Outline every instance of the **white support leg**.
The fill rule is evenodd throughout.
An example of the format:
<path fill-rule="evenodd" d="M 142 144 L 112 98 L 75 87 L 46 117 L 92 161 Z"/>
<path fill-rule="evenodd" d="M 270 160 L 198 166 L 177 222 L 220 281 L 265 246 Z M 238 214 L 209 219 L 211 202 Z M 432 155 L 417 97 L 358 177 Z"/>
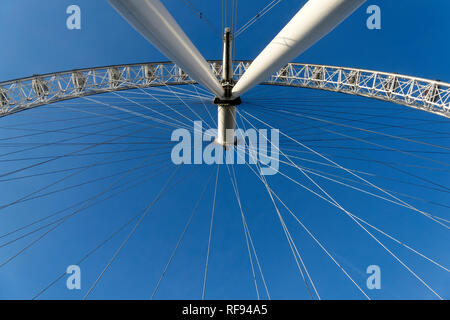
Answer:
<path fill-rule="evenodd" d="M 286 64 L 306 50 L 331 31 L 344 20 L 360 6 L 366 1 L 364 0 L 309 0 L 303 7 L 260 54 L 253 62 L 234 87 L 232 92 L 234 97 L 238 97 L 263 81 Z"/>
<path fill-rule="evenodd" d="M 180 67 L 193 79 L 208 89 L 218 97 L 223 98 L 224 91 L 218 80 L 214 75 L 207 62 L 164 6 L 159 0 L 108 0 L 111 5 L 138 31 L 148 40 L 154 45 L 166 56 Z"/>

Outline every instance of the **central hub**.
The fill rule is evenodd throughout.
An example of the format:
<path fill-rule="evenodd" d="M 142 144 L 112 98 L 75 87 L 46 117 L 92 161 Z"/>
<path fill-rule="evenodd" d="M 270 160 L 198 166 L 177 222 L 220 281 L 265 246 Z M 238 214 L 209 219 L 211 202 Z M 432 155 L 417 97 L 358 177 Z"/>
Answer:
<path fill-rule="evenodd" d="M 241 98 L 239 97 L 236 98 L 231 100 L 232 99 L 222 99 L 218 97 L 215 97 L 213 103 L 220 106 L 236 106 L 241 104 L 242 102 Z"/>
<path fill-rule="evenodd" d="M 235 138 L 236 110 L 236 106 L 241 104 L 241 100 L 240 97 L 233 99 L 221 99 L 217 97 L 214 100 L 214 104 L 218 105 L 218 123 L 217 121 L 218 128 L 217 137 L 215 142 L 227 148 L 227 147 L 234 146 L 235 142 Z"/>
<path fill-rule="evenodd" d="M 234 98 L 232 96 L 232 91 L 234 84 L 232 58 L 232 37 L 230 28 L 226 27 L 223 39 L 224 46 L 223 51 L 222 80 L 221 82 L 224 89 L 224 94 L 223 98 L 215 97 L 214 102 L 218 107 L 218 130 L 217 137 L 215 142 L 225 147 L 226 148 L 234 145 L 235 139 L 234 134 L 235 136 L 236 112 L 236 106 L 241 104 L 241 100 L 240 97 Z"/>

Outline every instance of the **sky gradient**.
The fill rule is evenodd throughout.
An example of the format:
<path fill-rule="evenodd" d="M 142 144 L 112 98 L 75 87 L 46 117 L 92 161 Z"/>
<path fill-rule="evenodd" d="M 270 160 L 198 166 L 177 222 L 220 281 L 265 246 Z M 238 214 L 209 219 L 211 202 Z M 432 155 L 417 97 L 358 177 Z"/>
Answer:
<path fill-rule="evenodd" d="M 155 153 L 155 164 L 126 177 L 132 182 L 159 173 L 155 178 L 77 215 L 0 269 L 0 299 L 30 299 L 129 219 L 144 210 L 159 192 L 175 168 L 170 163 L 170 129 L 164 131 L 92 117 L 79 119 L 87 115 L 72 108 L 124 118 L 130 116 L 85 100 L 74 101 L 31 110 L 0 119 L 0 156 L 2 160 L 62 154 L 113 137 L 91 134 L 104 129 L 106 134 L 123 135 L 122 145 L 110 144 L 96 149 L 116 156 L 110 160 L 142 157 L 111 164 L 70 177 L 49 191 L 124 171 L 139 165 L 150 153 Z M 450 201 L 449 190 L 449 122 L 444 118 L 384 102 L 313 90 L 258 86 L 243 97 L 242 110 L 270 123 L 349 168 L 372 173 L 370 180 L 426 212 L 448 219 Z M 168 60 L 129 25 L 103 0 L 3 0 L 0 12 L 0 81 L 59 71 L 98 66 Z M 208 183 L 203 199 L 156 295 L 157 299 L 201 299 L 202 289 L 217 166 L 182 166 L 172 182 L 180 181 L 152 209 L 89 297 L 95 299 L 149 299 L 204 186 Z M 367 1 L 339 27 L 294 61 L 299 62 L 362 68 L 411 75 L 450 82 L 448 0 Z M 374 299 L 436 299 L 435 295 L 341 211 L 327 204 L 278 174 L 268 179 L 269 183 L 292 211 L 296 213 L 361 287 Z M 272 299 L 310 299 L 294 260 L 267 190 L 247 166 L 235 166 L 247 221 Z M 206 299 L 257 299 L 240 213 L 226 166 L 220 166 Z M 448 229 L 412 211 L 320 178 L 320 183 L 348 210 L 448 267 L 450 263 Z M 280 202 L 276 203 L 323 299 L 365 299 L 361 293 L 298 224 Z M 215 27 L 209 25 L 180 0 L 163 0 L 167 7 L 206 59 L 221 59 L 221 1 L 190 0 Z M 99 192 L 118 176 L 1 209 L 0 236 Z M 237 38 L 235 59 L 254 59 L 306 1 L 284 0 L 265 16 Z M 64 276 L 39 298 L 47 299 L 81 299 L 132 229 L 130 225 L 82 264 L 82 290 L 67 290 Z M 440 145 L 438 150 L 431 146 L 381 138 L 331 125 L 323 127 L 408 152 L 373 151 L 374 145 L 325 132 L 313 121 L 279 114 L 279 110 L 290 111 Z M 406 262 L 444 298 L 450 298 L 449 273 L 372 230 L 398 257 Z M 6 204 L 64 177 L 67 172 L 15 180 L 0 176 L 1 203 Z M 106 161 L 107 153 L 93 156 L 64 158 L 8 177 L 12 178 Z M 13 155 L 7 153 L 23 149 L 29 143 L 46 143 L 66 138 L 58 129 L 92 125 L 71 131 L 76 133 L 91 132 L 90 136 L 72 141 L 80 144 L 50 146 Z M 0 238 L 0 264 L 49 229 L 44 229 L 6 246 L 1 245 L 15 237 Z M 242 26 L 270 1 L 238 1 L 237 26 Z M 381 7 L 382 30 L 367 30 L 365 9 L 373 3 Z M 373 264 L 382 267 L 382 290 L 367 290 L 366 267 Z M 66 8 L 72 4 L 78 4 L 82 11 L 82 30 L 68 30 Z M 0 162 L 2 174 L 35 163 L 35 159 Z M 291 153 L 308 161 L 301 163 L 307 167 L 327 171 L 327 167 L 316 165 L 320 157 Z M 296 169 L 282 164 L 279 170 L 313 187 Z M 13 138 L 31 132 L 9 130 L 7 126 L 46 131 L 45 135 Z M 110 103 L 126 103 L 112 93 L 92 99 Z M 299 147 L 283 137 L 279 144 L 283 151 Z M 262 279 L 256 269 L 260 298 L 267 299 Z M 199 102 L 191 104 L 206 120 L 207 114 Z M 180 101 L 169 100 L 173 107 L 188 112 Z M 122 94 L 139 100 L 139 91 Z M 352 178 L 333 168 L 327 172 Z M 155 101 L 145 101 L 149 106 L 156 107 Z M 125 148 L 140 149 L 131 153 Z M 129 117 L 145 124 L 143 119 Z M 214 105 L 208 104 L 214 114 Z"/>

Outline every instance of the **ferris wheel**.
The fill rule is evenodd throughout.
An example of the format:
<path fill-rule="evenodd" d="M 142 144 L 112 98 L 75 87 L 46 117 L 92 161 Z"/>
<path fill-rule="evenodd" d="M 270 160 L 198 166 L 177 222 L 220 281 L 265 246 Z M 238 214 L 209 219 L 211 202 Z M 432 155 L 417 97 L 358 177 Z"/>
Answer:
<path fill-rule="evenodd" d="M 66 233 L 84 242 L 70 245 L 71 265 L 81 266 L 97 255 L 98 259 L 83 287 L 82 298 L 106 297 L 108 276 L 130 246 L 138 246 L 116 275 L 121 278 L 138 271 L 126 269 L 132 265 L 147 270 L 140 258 L 146 255 L 156 259 L 146 287 L 129 296 L 143 299 L 190 297 L 196 299 L 231 297 L 265 299 L 290 298 L 311 299 L 344 298 L 369 299 L 378 297 L 366 280 L 366 271 L 392 264 L 390 282 L 399 277 L 398 286 L 414 286 L 427 298 L 448 299 L 448 240 L 450 197 L 448 127 L 450 115 L 450 83 L 382 71 L 346 67 L 292 62 L 295 58 L 322 39 L 363 4 L 365 0 L 309 0 L 254 60 L 233 60 L 236 34 L 248 27 L 237 29 L 234 9 L 232 24 L 223 31 L 223 59 L 206 60 L 160 0 L 107 0 L 123 18 L 170 60 L 163 62 L 149 62 L 86 68 L 31 76 L 0 83 L 0 163 L 0 182 L 4 187 L 0 212 L 32 212 L 28 215 L 18 214 L 6 221 L 0 233 L 0 249 L 5 249 L 0 270 L 9 268 L 47 240 L 36 259 L 45 259 L 45 252 Z M 57 284 L 65 284 L 66 269 L 45 276 L 28 298 L 45 298 Z M 329 275 L 348 292 L 343 296 L 323 278 Z M 278 1 L 272 1 L 261 13 L 266 14 Z M 89 217 L 95 213 L 103 216 L 91 223 Z M 399 294 L 389 292 L 386 297 L 399 299 Z M 151 215 L 154 221 L 141 232 Z M 274 239 L 282 239 L 282 250 Z M 126 288 L 121 295 L 128 298 Z"/>

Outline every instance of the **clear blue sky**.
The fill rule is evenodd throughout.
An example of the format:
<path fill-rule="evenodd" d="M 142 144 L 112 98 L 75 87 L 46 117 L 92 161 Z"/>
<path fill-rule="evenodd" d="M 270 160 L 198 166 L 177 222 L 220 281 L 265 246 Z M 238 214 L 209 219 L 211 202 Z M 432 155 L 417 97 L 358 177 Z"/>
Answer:
<path fill-rule="evenodd" d="M 442 118 L 398 106 L 366 99 L 299 89 L 257 87 L 245 97 L 242 109 L 268 121 L 288 133 L 347 167 L 376 174 L 370 180 L 423 211 L 449 219 L 449 168 L 441 163 L 450 163 L 449 122 Z M 3 0 L 0 12 L 0 81 L 38 74 L 95 66 L 167 60 L 131 27 L 103 0 Z M 450 82 L 449 45 L 448 41 L 450 2 L 443 0 L 416 0 L 384 1 L 369 1 L 340 26 L 294 61 L 388 71 Z M 168 148 L 160 156 L 165 161 L 129 176 L 130 182 L 167 168 L 155 179 L 77 215 L 0 269 L 0 299 L 30 299 L 121 225 L 148 205 L 159 191 L 171 172 Z M 269 179 L 270 185 L 371 297 L 378 299 L 432 299 L 436 297 L 345 215 L 277 174 Z M 216 168 L 211 166 L 181 168 L 174 180 L 190 174 L 157 203 L 89 297 L 99 299 L 146 299 L 150 297 L 205 183 Z M 246 166 L 237 166 L 239 186 L 249 226 L 271 297 L 275 299 L 309 299 L 267 191 Z M 210 299 L 256 299 L 240 215 L 226 168 L 221 165 L 206 295 Z M 320 183 L 350 211 L 447 267 L 450 263 L 448 230 L 415 212 L 318 178 Z M 213 193 L 214 178 L 160 287 L 156 299 L 201 299 Z M 0 152 L 2 160 L 53 155 L 75 150 L 79 145 L 64 145 L 8 155 L 11 151 L 23 149 L 26 143 L 44 143 L 72 136 L 59 133 L 6 140 L 29 132 L 5 129 L 11 125 L 27 129 L 53 130 L 102 121 L 98 118 L 69 120 L 86 114 L 61 108 L 44 107 L 0 119 Z M 285 210 L 280 209 L 318 291 L 324 299 L 364 299 L 361 294 Z M 98 192 L 116 179 L 111 178 L 0 209 L 0 236 Z M 238 38 L 236 59 L 253 59 L 306 1 L 284 0 Z M 267 108 L 296 111 L 336 122 L 352 121 L 352 125 L 440 145 L 438 149 L 432 147 L 349 130 L 342 132 L 395 148 L 410 151 L 428 160 L 398 153 L 372 150 L 373 145 L 344 139 L 316 128 L 318 122 L 298 118 L 296 124 Z M 221 59 L 221 38 L 180 0 L 163 0 L 166 6 L 207 59 Z M 64 277 L 40 298 L 81 299 L 132 228 L 128 227 L 82 264 L 82 290 L 67 291 Z M 444 298 L 450 297 L 450 278 L 448 273 L 374 231 L 375 235 Z M 66 176 L 68 172 L 8 181 L 0 177 L 0 204 L 6 204 Z M 132 149 L 146 149 L 117 155 L 117 159 L 145 156 L 158 150 L 149 136 L 156 135 L 155 141 L 167 141 L 171 133 L 154 131 L 137 133 L 120 141 L 130 143 Z M 143 159 L 133 159 L 100 167 L 70 178 L 45 192 L 80 183 L 137 166 Z M 8 178 L 85 165 L 104 159 L 109 154 L 98 154 L 91 157 L 71 157 L 12 175 Z M 0 239 L 0 264 L 47 230 L 42 230 L 6 246 L 1 245 L 26 231 Z M 221 1 L 189 0 L 221 30 Z M 236 25 L 241 26 L 270 1 L 240 0 Z M 365 286 L 367 265 L 380 265 L 382 273 L 382 290 L 367 290 Z M 382 14 L 382 30 L 367 30 L 365 9 L 371 4 L 380 5 Z M 82 30 L 66 29 L 66 8 L 72 4 L 80 5 L 82 12 Z M 311 161 L 297 160 L 304 166 L 348 178 L 353 178 L 337 170 L 314 164 L 318 157 L 292 153 Z M 35 159 L 0 162 L 1 173 L 39 162 Z M 72 130 L 76 133 L 111 128 L 122 123 L 108 123 Z M 306 179 L 294 169 L 281 165 L 280 170 L 306 184 Z M 107 131 L 117 135 L 130 134 L 141 127 L 126 127 Z M 90 136 L 74 142 L 89 143 L 106 140 L 109 136 Z M 129 145 L 106 145 L 99 151 L 118 152 Z M 112 115 L 118 111 L 84 105 L 85 109 Z M 282 138 L 280 148 L 299 148 Z M 100 101 L 118 101 L 112 95 L 94 98 Z M 266 298 L 261 279 L 257 279 L 262 298 Z M 330 125 L 326 129 L 338 131 L 344 128 Z M 76 107 L 77 101 L 72 101 L 63 106 Z M 38 124 L 42 121 L 61 120 L 50 124 Z M 184 108 L 178 101 L 173 107 Z M 137 141 L 150 143 L 133 145 Z"/>

